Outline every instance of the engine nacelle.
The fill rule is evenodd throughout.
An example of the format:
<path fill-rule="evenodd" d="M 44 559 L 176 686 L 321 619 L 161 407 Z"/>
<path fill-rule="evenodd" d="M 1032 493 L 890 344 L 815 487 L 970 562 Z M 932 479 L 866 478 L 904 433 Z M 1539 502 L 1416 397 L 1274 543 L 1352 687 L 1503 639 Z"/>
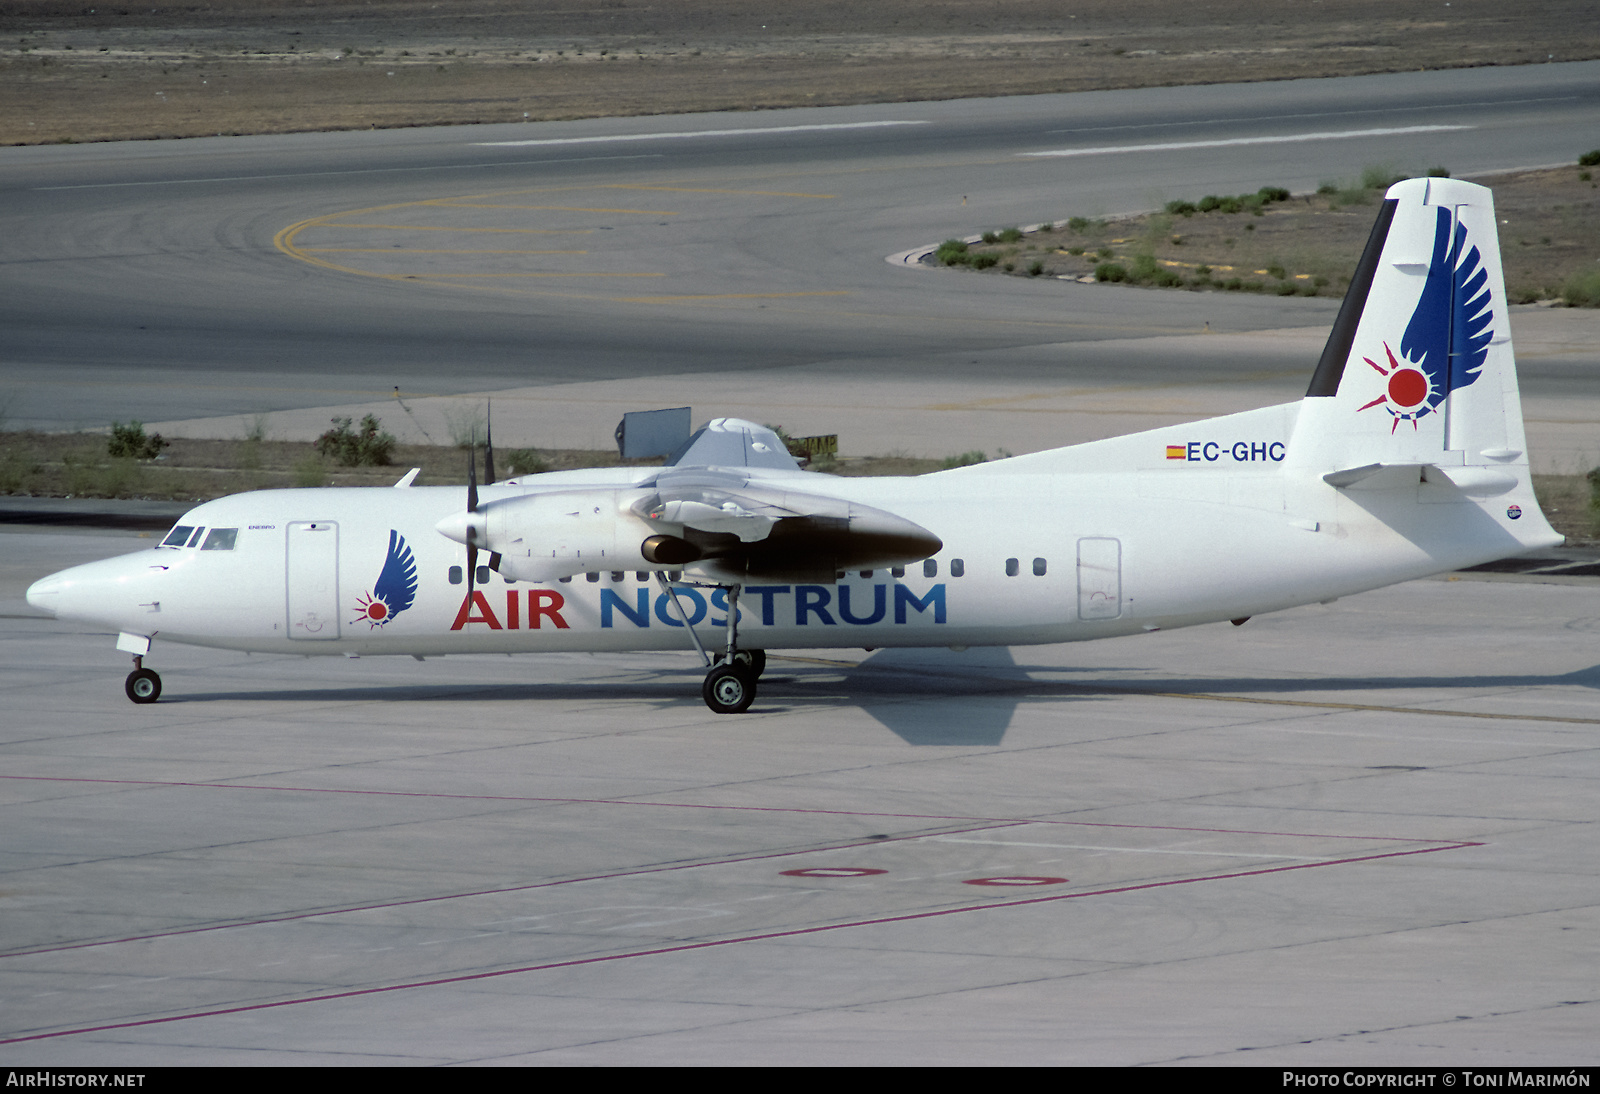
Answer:
<path fill-rule="evenodd" d="M 486 503 L 474 511 L 458 511 L 435 525 L 440 534 L 498 556 L 498 570 L 507 577 L 541 582 L 601 571 L 679 570 L 689 566 L 698 577 L 725 583 L 742 583 L 749 579 L 831 582 L 839 571 L 886 568 L 925 559 L 942 549 L 938 536 L 898 515 L 851 501 L 749 482 L 725 472 L 708 470 L 664 475 L 650 486 L 576 489 L 535 493 Z"/>
<path fill-rule="evenodd" d="M 534 494 L 482 506 L 486 542 L 479 545 L 500 556 L 499 570 L 504 575 L 522 580 L 547 581 L 580 573 L 614 570 L 637 570 L 657 568 L 641 554 L 641 543 L 656 531 L 626 507 L 640 496 L 638 490 L 593 489 Z"/>

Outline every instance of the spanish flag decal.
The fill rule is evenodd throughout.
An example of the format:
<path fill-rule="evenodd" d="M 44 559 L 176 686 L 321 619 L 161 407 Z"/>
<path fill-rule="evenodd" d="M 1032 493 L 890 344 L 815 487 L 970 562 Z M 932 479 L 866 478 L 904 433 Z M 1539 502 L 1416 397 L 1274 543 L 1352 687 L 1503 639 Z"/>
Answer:
<path fill-rule="evenodd" d="M 1184 460 L 1187 456 L 1187 445 L 1168 445 L 1166 448 L 1166 458 L 1170 460 Z"/>

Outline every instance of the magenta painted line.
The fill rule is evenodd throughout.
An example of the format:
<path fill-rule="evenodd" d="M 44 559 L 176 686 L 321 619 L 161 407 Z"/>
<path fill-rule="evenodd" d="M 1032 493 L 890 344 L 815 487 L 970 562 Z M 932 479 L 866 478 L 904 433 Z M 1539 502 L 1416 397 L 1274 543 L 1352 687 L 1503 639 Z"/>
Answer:
<path fill-rule="evenodd" d="M 239 921 L 144 934 L 14 951 L 0 952 L 0 958 L 30 956 L 252 927 L 371 911 L 514 893 L 594 881 L 601 881 L 663 873 L 880 846 L 890 843 L 926 838 L 930 833 L 924 832 L 886 839 L 856 841 L 837 845 L 659 866 L 480 890 L 361 905 L 336 907 L 251 920 Z M 1028 822 L 1018 821 L 976 826 L 937 833 L 980 832 L 1016 826 Z"/>
<path fill-rule="evenodd" d="M 252 784 L 46 776 L 0 775 L 0 779 L 134 786 L 343 794 L 562 804 L 583 804 L 783 813 L 962 822 L 973 826 L 936 833 L 922 832 L 886 839 L 817 846 L 806 850 L 707 860 L 570 878 L 388 902 L 343 906 L 271 917 L 13 951 L 0 951 L 0 959 L 99 947 L 347 914 L 534 890 L 542 888 L 794 856 L 845 850 L 925 838 L 932 834 L 958 834 L 1034 824 L 1145 831 L 1271 836 L 1374 842 L 1430 842 L 1411 837 L 1346 835 L 1026 818 L 988 818 L 969 816 L 864 812 L 836 810 L 595 799 L 449 794 L 407 791 L 359 790 Z M 1479 846 L 1470 842 L 1450 846 Z"/>
<path fill-rule="evenodd" d="M 361 795 L 477 801 L 497 801 L 551 804 L 585 804 L 708 810 L 884 818 L 888 819 L 933 820 L 988 824 L 1032 824 L 1153 831 L 1191 832 L 1365 841 L 1420 842 L 1414 837 L 1376 836 L 1199 827 L 1150 825 L 1037 818 L 1001 818 L 977 816 L 832 810 L 795 807 L 755 806 L 634 800 L 463 794 L 390 790 L 370 790 L 255 784 L 95 778 L 80 777 L 0 775 L 0 779 L 117 785 L 234 790 L 260 790 L 282 792 Z"/>
<path fill-rule="evenodd" d="M 1098 890 L 1044 896 L 772 932 L 593 957 L 579 958 L 489 972 L 475 973 L 361 989 L 308 996 L 296 999 L 205 1010 L 157 1018 L 121 1022 L 1 1039 L 2 1045 L 268 1010 L 416 989 L 451 985 L 501 977 L 797 937 L 858 928 L 924 920 L 988 910 L 997 910 L 1097 896 L 1104 896 L 1201 882 L 1229 880 L 1338 865 L 1343 865 L 1478 846 L 1474 843 L 1452 843 L 1436 847 L 1379 853 L 1315 863 L 1305 863 L 1198 877 L 1145 883 Z"/>

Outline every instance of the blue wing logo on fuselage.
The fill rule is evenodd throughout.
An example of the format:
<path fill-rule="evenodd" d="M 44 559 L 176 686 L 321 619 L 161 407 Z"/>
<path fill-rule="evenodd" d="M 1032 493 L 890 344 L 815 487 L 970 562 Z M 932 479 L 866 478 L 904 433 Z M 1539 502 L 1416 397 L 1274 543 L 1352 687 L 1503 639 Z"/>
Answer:
<path fill-rule="evenodd" d="M 1492 338 L 1493 299 L 1479 249 L 1469 242 L 1466 226 L 1454 222 L 1450 208 L 1438 207 L 1433 250 L 1426 281 L 1417 305 L 1403 333 L 1398 360 L 1386 340 L 1387 368 L 1370 358 L 1362 358 L 1387 379 L 1384 394 L 1358 408 L 1362 411 L 1381 404 L 1393 417 L 1392 433 L 1403 419 L 1411 421 L 1415 430 L 1417 420 L 1438 409 L 1450 392 L 1473 384 L 1481 374 Z"/>
<path fill-rule="evenodd" d="M 371 592 L 357 600 L 357 622 L 365 621 L 374 629 L 383 626 L 413 604 L 418 585 L 417 569 L 412 551 L 398 531 L 392 529 L 385 563 Z"/>

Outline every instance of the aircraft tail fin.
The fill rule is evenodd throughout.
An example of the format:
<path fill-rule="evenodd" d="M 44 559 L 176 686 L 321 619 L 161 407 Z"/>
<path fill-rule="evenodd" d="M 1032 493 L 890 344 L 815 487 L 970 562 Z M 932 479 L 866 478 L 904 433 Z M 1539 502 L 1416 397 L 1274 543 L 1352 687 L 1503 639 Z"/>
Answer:
<path fill-rule="evenodd" d="M 1386 197 L 1304 401 L 1290 447 L 1292 462 L 1338 476 L 1374 465 L 1520 467 L 1526 477 L 1526 449 L 1491 190 L 1459 180 L 1428 178 L 1397 182 Z"/>
<path fill-rule="evenodd" d="M 1286 461 L 1344 491 L 1419 481 L 1432 499 L 1458 498 L 1475 501 L 1524 547 L 1549 546 L 1562 538 L 1547 525 L 1533 497 L 1492 194 L 1488 188 L 1457 180 L 1428 178 L 1403 181 L 1390 188 L 1297 418 Z"/>

